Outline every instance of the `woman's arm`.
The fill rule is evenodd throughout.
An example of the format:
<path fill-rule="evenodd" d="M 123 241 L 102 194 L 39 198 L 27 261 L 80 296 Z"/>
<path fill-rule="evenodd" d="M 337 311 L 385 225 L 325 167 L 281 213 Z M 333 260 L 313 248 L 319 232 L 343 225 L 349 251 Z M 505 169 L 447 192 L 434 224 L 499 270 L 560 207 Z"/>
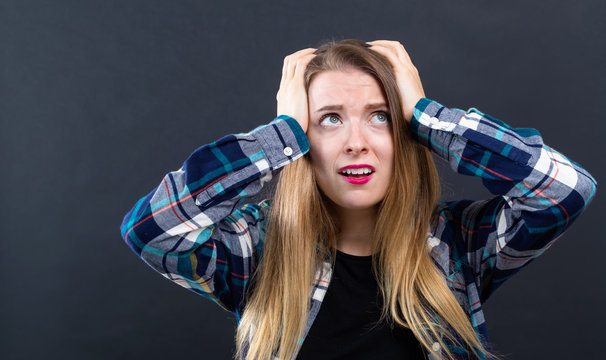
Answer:
<path fill-rule="evenodd" d="M 434 231 L 434 246 L 439 246 L 436 241 L 447 242 L 447 254 L 459 264 L 469 264 L 473 271 L 472 275 L 481 291 L 480 297 L 484 299 L 505 280 L 545 250 L 580 214 L 595 194 L 596 182 L 583 168 L 544 144 L 539 133 L 532 129 L 514 129 L 500 121 L 473 109 L 467 112 L 456 109 L 449 109 L 433 101 L 426 99 L 418 72 L 402 44 L 396 41 L 377 40 L 369 43 L 372 49 L 385 56 L 392 64 L 400 92 L 404 114 L 410 129 L 417 140 L 448 161 L 453 169 L 459 173 L 481 177 L 484 184 L 497 197 L 483 201 L 459 201 L 443 205 L 438 226 Z M 448 274 L 450 269 L 442 269 Z"/>
<path fill-rule="evenodd" d="M 197 293 L 210 298 L 231 311 L 237 311 L 262 247 L 264 226 L 268 208 L 267 203 L 241 205 L 245 197 L 257 194 L 279 169 L 298 158 L 308 151 L 309 146 L 305 135 L 297 121 L 287 116 L 280 116 L 269 124 L 258 128 L 247 134 L 228 135 L 213 143 L 201 147 L 192 153 L 179 170 L 167 174 L 156 189 L 138 201 L 133 208 L 125 217 L 121 226 L 122 235 L 132 250 L 154 269 L 172 281 Z"/>
<path fill-rule="evenodd" d="M 121 226 L 122 235 L 133 251 L 158 272 L 178 284 L 215 301 L 238 316 L 243 305 L 245 289 L 262 253 L 266 218 L 269 210 L 268 202 L 242 205 L 244 198 L 257 194 L 274 173 L 309 151 L 309 145 L 305 133 L 308 120 L 307 98 L 304 86 L 304 71 L 309 61 L 315 56 L 311 47 L 285 57 L 277 100 L 278 117 L 268 125 L 262 126 L 246 134 L 229 135 L 196 150 L 185 162 L 182 168 L 166 175 L 158 187 L 139 201 L 125 217 Z"/>
<path fill-rule="evenodd" d="M 451 168 L 459 173 L 480 177 L 488 190 L 498 196 L 489 200 L 479 201 L 460 201 L 443 204 L 440 225 L 446 227 L 433 230 L 437 238 L 448 243 L 456 262 L 470 264 L 483 300 L 504 281 L 549 247 L 554 240 L 561 235 L 580 214 L 595 194 L 596 182 L 587 171 L 561 154 L 544 144 L 540 135 L 535 129 L 516 129 L 474 109 L 467 112 L 447 108 L 433 101 L 423 98 L 416 104 L 410 128 L 416 139 L 450 163 Z"/>

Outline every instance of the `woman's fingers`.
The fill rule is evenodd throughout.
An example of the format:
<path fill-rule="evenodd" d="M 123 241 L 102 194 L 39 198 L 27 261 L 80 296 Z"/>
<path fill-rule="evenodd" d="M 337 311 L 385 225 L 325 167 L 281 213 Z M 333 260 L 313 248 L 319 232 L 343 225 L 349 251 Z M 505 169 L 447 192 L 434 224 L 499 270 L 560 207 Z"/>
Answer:
<path fill-rule="evenodd" d="M 304 54 L 299 58 L 297 60 L 297 64 L 296 62 L 294 77 L 302 81 L 304 81 L 304 80 L 303 76 L 308 64 L 315 56 L 312 51 L 312 53 L 308 53 Z M 314 50 L 315 52 L 315 49 L 311 49 Z"/>
<path fill-rule="evenodd" d="M 307 95 L 305 89 L 304 73 L 306 68 L 309 63 L 315 56 L 313 48 L 307 48 L 294 53 L 285 57 L 283 67 L 279 91 L 276 96 L 277 102 L 277 115 L 287 115 L 297 120 L 305 132 L 307 130 L 308 118 L 308 108 Z"/>
<path fill-rule="evenodd" d="M 285 57 L 284 61 L 283 74 L 283 78 L 290 79 L 294 77 L 296 68 L 298 67 L 300 68 L 302 64 L 300 60 L 304 58 L 308 55 L 312 54 L 316 50 L 312 48 L 306 48 L 308 49 L 303 49 Z"/>
<path fill-rule="evenodd" d="M 409 55 L 402 44 L 397 41 L 378 40 L 369 42 L 370 49 L 386 57 L 392 65 L 400 92 L 404 116 L 407 121 L 411 120 L 414 108 L 419 99 L 425 97 L 425 95 L 419 74 L 417 69 L 412 62 Z"/>
<path fill-rule="evenodd" d="M 295 72 L 297 68 L 305 70 L 307 63 L 309 62 L 310 56 L 313 57 L 313 52 L 316 50 L 312 48 L 307 48 L 296 52 L 285 57 L 283 62 L 282 75 L 280 83 L 280 88 L 283 88 L 284 83 L 295 77 Z M 306 61 L 303 62 L 299 61 L 302 59 Z"/>
<path fill-rule="evenodd" d="M 404 47 L 400 42 L 396 41 L 381 40 L 377 40 L 369 43 L 374 51 L 375 48 L 383 50 L 391 58 L 397 58 L 404 63 L 413 64 L 409 56 Z"/>
<path fill-rule="evenodd" d="M 412 62 L 410 57 L 408 53 L 402 44 L 396 41 L 378 40 L 369 43 L 372 50 L 380 53 L 386 57 L 392 64 L 394 70 L 399 72 L 407 70 L 413 72 L 418 72 L 416 68 Z"/>

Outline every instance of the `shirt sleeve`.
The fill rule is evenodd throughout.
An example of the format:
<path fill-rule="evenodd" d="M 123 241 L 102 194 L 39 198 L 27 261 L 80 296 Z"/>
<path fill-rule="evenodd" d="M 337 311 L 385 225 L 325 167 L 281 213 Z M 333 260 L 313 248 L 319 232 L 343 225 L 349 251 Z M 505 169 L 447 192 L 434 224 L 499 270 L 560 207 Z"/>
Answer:
<path fill-rule="evenodd" d="M 465 111 L 447 108 L 436 102 L 423 98 L 416 104 L 410 128 L 416 139 L 449 163 L 451 168 L 461 174 L 480 177 L 484 185 L 496 197 L 481 201 L 458 201 L 441 204 L 439 214 L 440 220 L 434 232 L 435 239 L 449 246 L 450 258 L 460 267 L 467 267 L 480 290 L 480 298 L 485 299 L 504 281 L 546 250 L 571 224 L 582 213 L 596 192 L 596 181 L 588 172 L 555 150 L 545 145 L 539 133 L 533 129 L 518 129 L 510 127 L 502 122 L 475 109 Z"/>
<path fill-rule="evenodd" d="M 264 226 L 269 207 L 267 200 L 257 204 L 244 204 L 246 197 L 257 194 L 265 183 L 284 166 L 296 160 L 309 150 L 309 144 L 304 132 L 295 119 L 285 116 L 280 116 L 270 123 L 245 134 L 228 135 L 215 142 L 201 147 L 194 151 L 179 170 L 167 174 L 156 189 L 138 201 L 126 215 L 121 226 L 121 233 L 129 247 L 145 262 L 168 279 L 194 292 L 214 300 L 226 309 L 238 314 L 248 282 L 262 251 Z"/>

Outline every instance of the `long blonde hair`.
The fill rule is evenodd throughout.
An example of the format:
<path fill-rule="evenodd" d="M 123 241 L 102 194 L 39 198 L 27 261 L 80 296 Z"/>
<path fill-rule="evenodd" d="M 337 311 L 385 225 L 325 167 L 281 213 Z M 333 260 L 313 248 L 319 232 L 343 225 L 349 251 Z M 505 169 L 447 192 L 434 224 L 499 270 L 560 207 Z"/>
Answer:
<path fill-rule="evenodd" d="M 354 67 L 375 77 L 384 91 L 391 115 L 394 144 L 394 174 L 384 199 L 379 205 L 373 244 L 373 267 L 383 299 L 382 319 L 410 329 L 427 350 L 437 356 L 432 346 L 436 341 L 440 343 L 448 358 L 455 358 L 441 338 L 466 348 L 477 357 L 489 355 L 472 326 L 469 319 L 449 289 L 442 274 L 433 262 L 427 249 L 427 231 L 439 198 L 439 179 L 430 151 L 412 139 L 403 115 L 399 92 L 392 67 L 386 58 L 368 49 L 364 42 L 357 40 L 324 43 L 316 52 L 316 56 L 307 67 L 305 77 L 307 89 L 315 75 L 323 71 L 338 70 Z M 316 183 L 309 154 L 282 169 L 270 212 L 262 259 L 255 275 L 254 288 L 250 293 L 237 332 L 237 358 L 246 354 L 246 359 L 267 359 L 277 355 L 279 359 L 292 359 L 298 351 L 305 328 L 310 306 L 310 293 L 315 274 L 328 254 L 320 249 L 329 249 L 334 257 L 338 225 L 330 215 L 325 200 Z"/>

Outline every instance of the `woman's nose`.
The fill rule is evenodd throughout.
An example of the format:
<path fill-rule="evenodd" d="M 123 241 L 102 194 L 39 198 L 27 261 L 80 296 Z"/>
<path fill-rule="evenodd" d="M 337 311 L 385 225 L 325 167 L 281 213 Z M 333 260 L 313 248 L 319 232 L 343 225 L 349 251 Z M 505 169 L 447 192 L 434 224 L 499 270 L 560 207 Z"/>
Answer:
<path fill-rule="evenodd" d="M 368 151 L 368 145 L 360 125 L 353 122 L 351 124 L 345 149 L 346 152 L 355 154 L 364 152 Z"/>

